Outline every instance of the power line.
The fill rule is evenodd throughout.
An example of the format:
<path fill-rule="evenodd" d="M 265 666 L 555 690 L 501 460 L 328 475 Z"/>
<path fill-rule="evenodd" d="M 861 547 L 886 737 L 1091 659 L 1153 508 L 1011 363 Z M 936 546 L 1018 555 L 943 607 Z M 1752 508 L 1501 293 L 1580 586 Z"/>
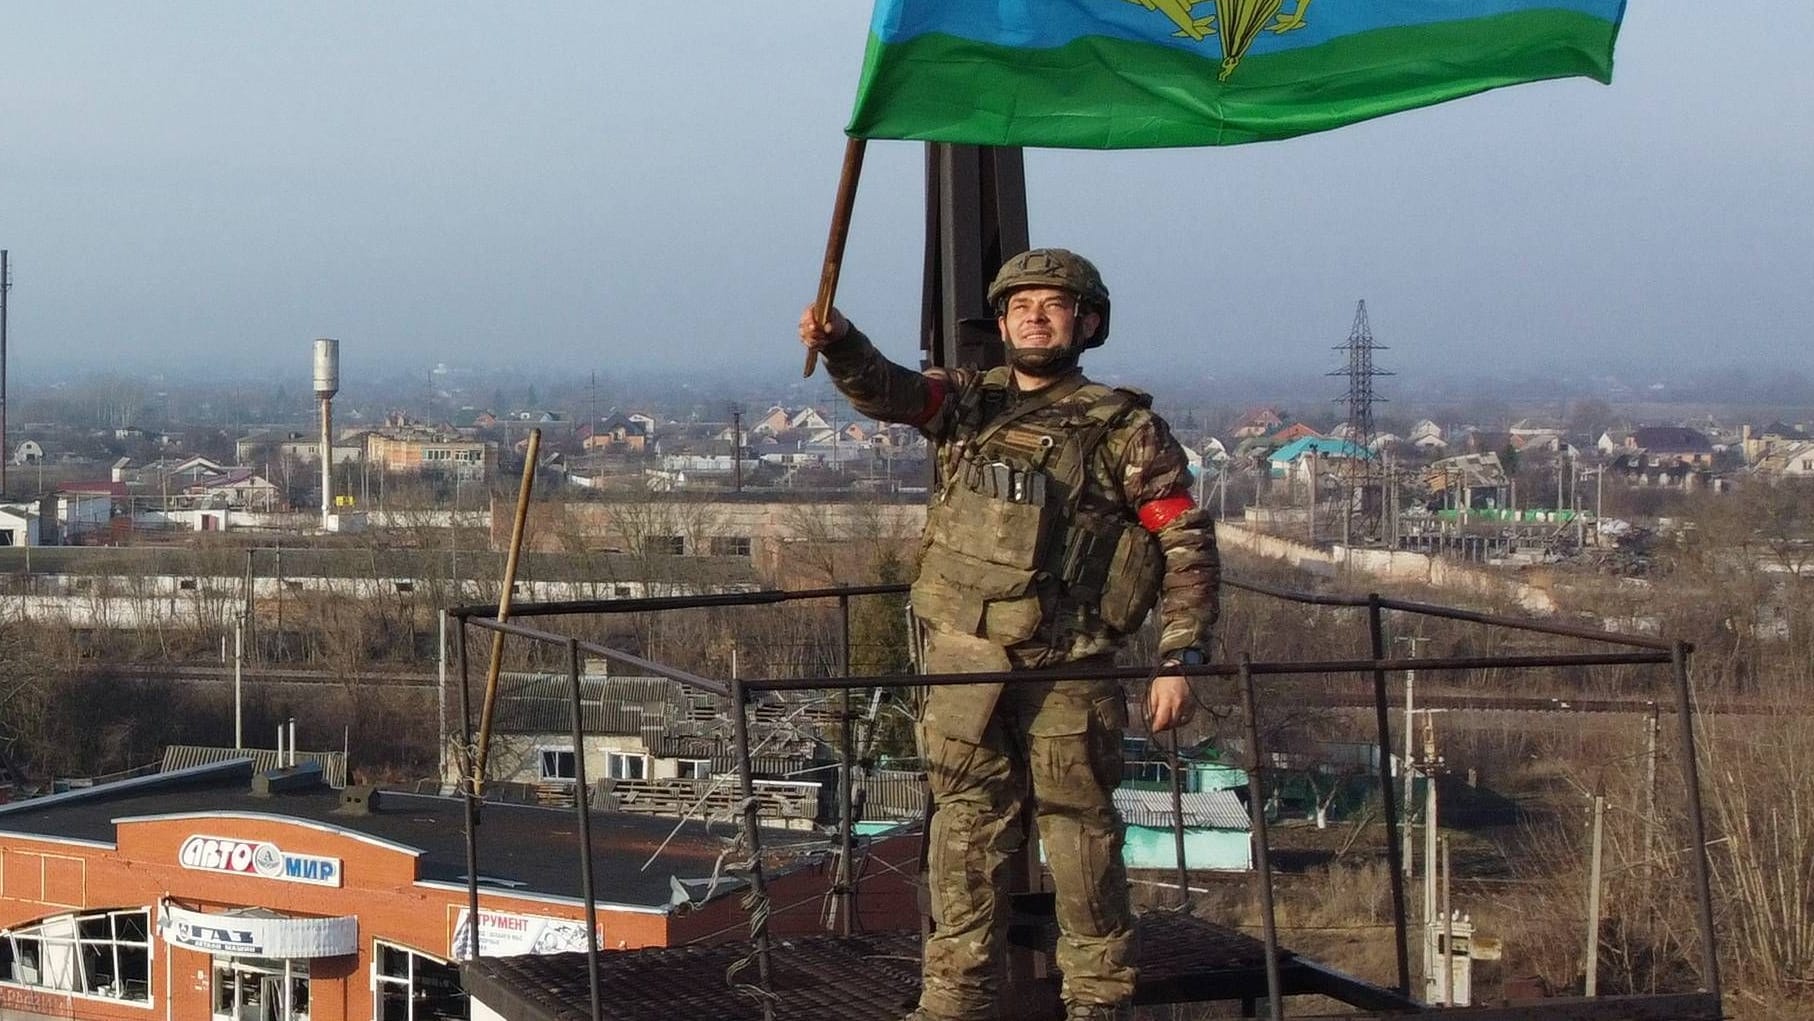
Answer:
<path fill-rule="evenodd" d="M 1373 366 L 1373 351 L 1388 349 L 1376 343 L 1371 332 L 1365 299 L 1359 300 L 1348 340 L 1334 349 L 1347 355 L 1347 366 L 1327 374 L 1348 377 L 1347 392 L 1335 402 L 1348 405 L 1347 441 L 1353 448 L 1343 460 L 1345 488 L 1344 520 L 1348 525 L 1348 542 L 1380 538 L 1385 485 L 1384 473 L 1379 470 L 1372 448 L 1376 437 L 1373 418 L 1373 405 L 1386 401 L 1375 393 L 1374 378 L 1395 374 Z"/>

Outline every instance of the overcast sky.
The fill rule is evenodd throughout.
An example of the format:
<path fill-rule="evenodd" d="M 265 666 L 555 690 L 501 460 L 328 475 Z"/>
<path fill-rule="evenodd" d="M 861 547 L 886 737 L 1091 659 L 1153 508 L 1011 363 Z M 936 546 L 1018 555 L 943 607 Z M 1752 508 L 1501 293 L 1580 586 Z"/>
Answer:
<path fill-rule="evenodd" d="M 339 336 L 347 373 L 446 363 L 626 375 L 637 367 L 780 372 L 800 361 L 793 323 L 814 291 L 869 11 L 863 0 L 747 0 L 732 4 L 585 2 L 15 2 L 0 20 L 0 245 L 13 255 L 11 343 L 15 386 L 105 367 L 308 377 L 310 338 Z M 1299 140 L 1225 149 L 1027 154 L 1033 243 L 1076 247 L 1098 260 L 1116 298 L 1114 339 L 1092 364 L 1127 378 L 1334 367 L 1358 297 L 1368 299 L 1383 365 L 1488 373 L 1497 365 L 1632 362 L 1634 376 L 1721 364 L 1814 372 L 1814 85 L 1807 72 L 1814 4 L 1632 0 L 1610 89 L 1580 79 L 1520 87 Z M 922 238 L 920 145 L 871 144 L 838 302 L 903 361 L 914 361 Z"/>

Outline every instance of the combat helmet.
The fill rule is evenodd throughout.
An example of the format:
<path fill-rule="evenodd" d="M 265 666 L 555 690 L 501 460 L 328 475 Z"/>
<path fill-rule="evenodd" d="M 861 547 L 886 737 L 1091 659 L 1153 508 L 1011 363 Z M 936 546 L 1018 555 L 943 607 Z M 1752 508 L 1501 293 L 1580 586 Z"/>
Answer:
<path fill-rule="evenodd" d="M 1054 287 L 1070 291 L 1078 296 L 1081 305 L 1101 316 L 1096 333 L 1080 346 L 1085 349 L 1102 346 L 1109 332 L 1110 296 L 1098 270 L 1089 260 L 1069 250 L 1057 248 L 1031 249 L 1008 260 L 1001 268 L 988 288 L 987 299 L 1000 315 L 1004 311 L 1006 298 L 1013 290 L 1030 286 Z"/>

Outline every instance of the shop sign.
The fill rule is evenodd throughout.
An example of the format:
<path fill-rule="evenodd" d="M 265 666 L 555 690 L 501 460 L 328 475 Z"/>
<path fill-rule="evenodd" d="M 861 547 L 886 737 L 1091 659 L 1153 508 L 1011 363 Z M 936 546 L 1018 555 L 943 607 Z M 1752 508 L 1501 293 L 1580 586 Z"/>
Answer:
<path fill-rule="evenodd" d="M 282 959 L 338 956 L 358 953 L 357 916 L 318 918 L 253 916 L 199 912 L 164 903 L 159 918 L 159 931 L 167 943 L 213 954 Z"/>
<path fill-rule="evenodd" d="M 479 914 L 479 955 L 485 957 L 497 957 L 587 951 L 587 927 L 583 921 L 555 917 L 527 915 L 481 910 Z M 450 957 L 455 960 L 470 960 L 470 912 L 462 908 L 456 919 Z"/>
<path fill-rule="evenodd" d="M 179 863 L 187 869 L 256 876 L 280 881 L 339 887 L 342 883 L 341 859 L 286 852 L 271 842 L 256 842 L 194 834 L 186 840 L 179 851 Z"/>

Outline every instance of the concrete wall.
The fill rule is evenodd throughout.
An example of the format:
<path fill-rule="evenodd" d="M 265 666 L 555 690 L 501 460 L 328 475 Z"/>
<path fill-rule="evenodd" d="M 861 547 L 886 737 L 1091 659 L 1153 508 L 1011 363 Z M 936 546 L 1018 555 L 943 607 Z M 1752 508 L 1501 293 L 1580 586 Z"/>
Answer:
<path fill-rule="evenodd" d="M 1284 562 L 1317 576 L 1355 575 L 1384 581 L 1426 585 L 1443 591 L 1458 592 L 1489 599 L 1509 599 L 1525 612 L 1544 616 L 1557 610 L 1553 597 L 1544 589 L 1493 570 L 1418 553 L 1397 550 L 1357 549 L 1336 544 L 1327 549 L 1222 522 L 1217 525 L 1218 540 L 1223 546 Z"/>

